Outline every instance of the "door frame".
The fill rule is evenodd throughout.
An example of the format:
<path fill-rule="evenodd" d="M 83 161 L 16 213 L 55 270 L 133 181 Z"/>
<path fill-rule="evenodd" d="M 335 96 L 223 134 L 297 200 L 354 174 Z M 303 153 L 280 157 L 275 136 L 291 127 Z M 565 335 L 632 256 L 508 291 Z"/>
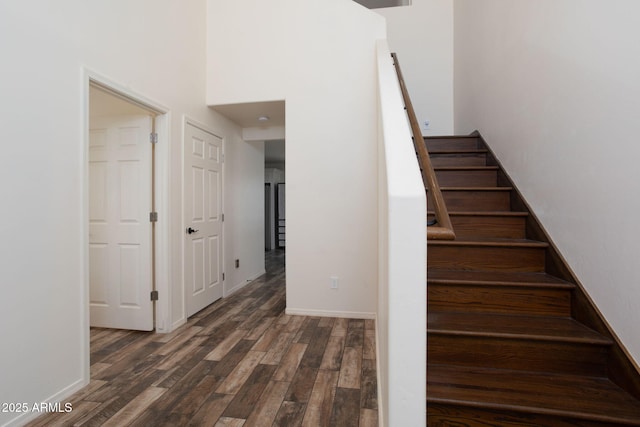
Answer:
<path fill-rule="evenodd" d="M 155 208 L 159 218 L 154 227 L 154 245 L 155 267 L 152 273 L 155 278 L 155 288 L 161 297 L 155 302 L 154 315 L 155 332 L 167 332 L 171 331 L 170 318 L 171 309 L 170 288 L 170 220 L 169 197 L 170 184 L 169 177 L 170 141 L 170 110 L 163 105 L 115 81 L 83 66 L 82 87 L 83 105 L 81 118 L 83 125 L 80 151 L 83 164 L 81 186 L 82 196 L 81 217 L 81 239 L 83 246 L 81 257 L 83 286 L 81 296 L 83 317 L 82 321 L 83 345 L 83 377 L 87 383 L 90 378 L 90 316 L 89 303 L 90 299 L 89 266 L 89 146 L 90 124 L 90 87 L 95 86 L 115 96 L 140 107 L 155 115 L 154 127 L 158 137 L 152 167 L 154 171 L 154 188 Z"/>
<path fill-rule="evenodd" d="M 265 182 L 265 190 L 268 188 L 268 196 L 265 191 L 265 221 L 264 219 L 265 227 L 265 251 L 270 251 L 274 249 L 271 244 L 274 230 L 272 226 L 273 199 L 273 187 L 271 182 Z"/>
<path fill-rule="evenodd" d="M 187 298 L 186 300 L 187 285 L 185 282 L 185 263 L 186 245 L 184 235 L 186 228 L 186 220 L 184 211 L 185 201 L 184 181 L 185 171 L 185 154 L 186 134 L 187 126 L 190 125 L 195 127 L 218 138 L 222 141 L 221 184 L 221 210 L 224 219 L 225 207 L 225 179 L 226 163 L 225 159 L 226 147 L 226 139 L 221 133 L 214 130 L 210 127 L 187 115 L 183 115 L 182 126 L 181 165 L 181 176 L 180 174 L 182 199 L 181 200 L 181 228 L 182 232 L 181 245 L 181 263 L 182 269 L 180 282 L 182 287 L 181 292 L 183 302 L 181 320 L 179 324 L 174 325 L 175 328 L 187 322 Z M 221 223 L 221 265 L 223 277 L 222 282 L 222 299 L 227 296 L 225 284 L 226 283 L 225 242 L 226 229 L 225 231 L 226 218 Z"/>

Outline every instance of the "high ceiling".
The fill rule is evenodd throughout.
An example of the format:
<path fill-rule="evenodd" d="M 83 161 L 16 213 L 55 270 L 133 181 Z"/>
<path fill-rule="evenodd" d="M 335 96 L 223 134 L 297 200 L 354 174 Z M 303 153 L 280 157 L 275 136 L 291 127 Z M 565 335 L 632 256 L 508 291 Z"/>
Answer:
<path fill-rule="evenodd" d="M 261 102 L 212 106 L 212 108 L 244 128 L 267 126 L 271 127 L 276 126 L 285 126 L 285 101 L 269 101 L 267 102 Z M 259 120 L 260 117 L 268 117 L 268 120 L 264 121 Z"/>

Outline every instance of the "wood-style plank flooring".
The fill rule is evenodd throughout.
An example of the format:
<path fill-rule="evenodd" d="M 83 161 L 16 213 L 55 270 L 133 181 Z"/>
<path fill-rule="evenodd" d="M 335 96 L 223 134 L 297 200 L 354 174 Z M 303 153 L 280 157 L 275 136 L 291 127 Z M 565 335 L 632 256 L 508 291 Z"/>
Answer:
<path fill-rule="evenodd" d="M 46 414 L 28 425 L 33 426 L 311 426 L 377 426 L 377 383 L 374 321 L 366 320 L 293 316 L 284 314 L 285 302 L 284 255 L 280 250 L 267 254 L 267 273 L 230 297 L 219 301 L 190 318 L 184 326 L 169 334 L 100 329 L 91 329 L 91 383 L 65 401 L 73 404 L 72 412 Z"/>

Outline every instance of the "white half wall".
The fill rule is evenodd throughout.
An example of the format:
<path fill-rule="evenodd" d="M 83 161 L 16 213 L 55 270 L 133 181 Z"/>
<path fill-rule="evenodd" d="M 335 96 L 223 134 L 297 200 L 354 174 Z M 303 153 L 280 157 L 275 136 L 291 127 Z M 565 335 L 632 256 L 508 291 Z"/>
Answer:
<path fill-rule="evenodd" d="M 384 39 L 378 42 L 379 98 L 379 235 L 379 255 L 378 262 L 379 276 L 377 325 L 379 400 L 380 426 L 410 426 L 417 427 L 426 425 L 426 328 L 427 296 L 426 280 L 427 266 L 426 216 L 426 195 L 404 107 L 404 103 L 388 46 Z"/>
<path fill-rule="evenodd" d="M 640 31 L 640 3 L 634 0 L 607 2 L 592 0 L 483 0 L 455 0 L 455 120 L 457 133 L 466 133 L 478 129 L 488 141 L 597 306 L 636 362 L 640 362 L 640 341 L 637 334 L 640 321 L 640 275 L 637 266 L 640 249 L 640 224 L 637 214 L 640 210 L 640 169 L 637 164 L 640 153 L 637 134 L 640 114 Z"/>
<path fill-rule="evenodd" d="M 84 182 L 88 91 L 85 70 L 96 72 L 130 91 L 170 110 L 162 125 L 167 131 L 168 148 L 166 170 L 170 190 L 160 198 L 170 207 L 167 217 L 160 218 L 159 227 L 169 227 L 168 252 L 170 277 L 161 278 L 171 284 L 171 298 L 161 320 L 167 329 L 184 320 L 181 255 L 182 225 L 182 136 L 184 115 L 207 125 L 224 137 L 227 149 L 226 194 L 234 197 L 225 201 L 226 213 L 227 272 L 231 271 L 232 257 L 241 257 L 247 267 L 230 279 L 234 284 L 264 269 L 261 222 L 263 209 L 245 212 L 254 202 L 252 178 L 258 195 L 263 187 L 261 149 L 243 143 L 240 128 L 205 106 L 206 0 L 183 2 L 169 0 L 105 1 L 62 0 L 55 2 L 36 0 L 30 2 L 0 1 L 0 49 L 2 56 L 0 150 L 0 193 L 2 200 L 0 234 L 0 277 L 3 293 L 0 303 L 0 333 L 4 348 L 0 355 L 0 402 L 29 402 L 61 401 L 88 381 L 87 251 L 85 186 Z M 16 425 L 37 414 L 0 413 L 0 425 Z M 251 172 L 241 177 L 238 168 Z"/>
<path fill-rule="evenodd" d="M 453 133 L 454 124 L 453 115 L 453 0 L 412 0 L 409 6 L 384 8 L 374 10 L 386 18 L 387 23 L 388 41 L 391 51 L 397 53 L 402 70 L 423 135 L 448 135 Z M 431 123 L 427 130 L 424 123 L 427 119 Z"/>
<path fill-rule="evenodd" d="M 291 312 L 345 314 L 369 317 L 376 311 L 377 261 L 377 134 L 375 40 L 386 36 L 383 18 L 353 2 L 342 0 L 276 0 L 268 2 L 257 0 L 214 1 L 208 0 L 208 58 L 207 103 L 217 105 L 278 100 L 286 100 L 287 250 L 287 307 Z M 339 277 L 339 290 L 329 288 L 331 276 Z"/>

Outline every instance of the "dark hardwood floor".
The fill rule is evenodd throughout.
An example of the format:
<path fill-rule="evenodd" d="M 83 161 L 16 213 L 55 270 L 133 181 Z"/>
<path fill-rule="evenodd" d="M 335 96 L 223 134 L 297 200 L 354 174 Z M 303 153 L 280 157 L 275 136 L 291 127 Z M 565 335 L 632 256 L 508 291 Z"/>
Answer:
<path fill-rule="evenodd" d="M 353 426 L 377 426 L 377 383 L 374 320 L 366 320 L 293 316 L 284 314 L 285 302 L 284 256 L 282 250 L 267 254 L 267 273 L 228 298 L 219 301 L 190 318 L 186 324 L 170 334 L 162 334 L 102 329 L 91 329 L 91 380 L 89 385 L 65 401 L 73 404 L 72 412 L 47 414 L 33 421 L 30 426 Z"/>

